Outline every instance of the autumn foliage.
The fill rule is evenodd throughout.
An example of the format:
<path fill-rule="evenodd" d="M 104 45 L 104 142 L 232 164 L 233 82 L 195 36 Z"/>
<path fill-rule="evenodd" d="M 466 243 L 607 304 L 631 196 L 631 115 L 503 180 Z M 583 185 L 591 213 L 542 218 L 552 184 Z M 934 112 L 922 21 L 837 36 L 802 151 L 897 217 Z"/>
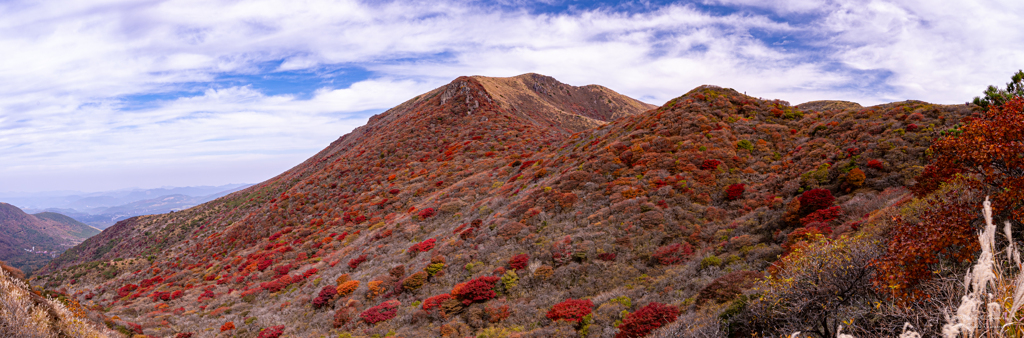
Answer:
<path fill-rule="evenodd" d="M 653 302 L 626 316 L 619 328 L 619 333 L 614 337 L 619 338 L 635 338 L 644 337 L 652 331 L 676 320 L 680 313 L 679 308 L 659 303 Z"/>
<path fill-rule="evenodd" d="M 813 189 L 803 193 L 799 196 L 800 214 L 803 215 L 807 215 L 815 211 L 829 207 L 834 203 L 835 199 L 830 191 L 826 189 Z"/>
<path fill-rule="evenodd" d="M 483 276 L 471 280 L 467 282 L 456 284 L 451 291 L 451 296 L 466 305 L 476 302 L 480 302 L 488 300 L 495 297 L 497 293 L 494 291 L 495 283 L 501 278 L 492 276 Z"/>
<path fill-rule="evenodd" d="M 372 324 L 394 318 L 397 313 L 397 309 L 400 304 L 397 300 L 389 300 L 376 306 L 367 309 L 367 310 L 360 314 L 360 318 L 367 323 Z"/>
<path fill-rule="evenodd" d="M 733 184 L 728 186 L 726 190 L 726 200 L 731 200 L 729 201 L 735 200 L 741 197 L 745 189 L 745 185 L 741 183 L 736 183 L 738 184 Z"/>
<path fill-rule="evenodd" d="M 672 265 L 681 263 L 686 258 L 693 254 L 693 250 L 689 243 L 683 243 L 681 244 L 678 243 L 659 247 L 652 256 L 655 262 L 662 265 Z"/>
<path fill-rule="evenodd" d="M 994 105 L 978 117 L 966 118 L 962 126 L 949 132 L 931 146 L 935 159 L 918 178 L 918 184 L 911 189 L 921 198 L 917 214 L 896 216 L 888 251 L 878 263 L 879 275 L 874 282 L 879 288 L 896 290 L 899 296 L 914 298 L 925 295 L 914 287 L 933 276 L 932 268 L 942 261 L 965 263 L 972 260 L 979 247 L 975 234 L 980 216 L 975 211 L 982 196 L 991 196 L 997 217 L 1019 221 L 1024 219 L 1024 159 L 1020 155 L 1024 149 L 1024 98 L 1016 97 L 1001 105 Z"/>
<path fill-rule="evenodd" d="M 336 286 L 326 286 L 321 289 L 318 295 L 313 301 L 314 307 L 319 308 L 329 305 L 330 303 L 338 293 Z"/>
<path fill-rule="evenodd" d="M 592 311 L 594 305 L 590 300 L 584 299 L 568 299 L 555 305 L 547 312 L 546 317 L 554 321 L 560 320 L 564 320 L 572 322 L 579 322 Z"/>
<path fill-rule="evenodd" d="M 278 338 L 283 334 L 284 330 L 284 325 L 279 325 L 277 326 L 272 326 L 264 329 L 260 331 L 256 338 Z"/>
<path fill-rule="evenodd" d="M 525 254 L 520 254 L 515 256 L 514 256 L 509 260 L 508 264 L 511 269 L 516 270 L 520 270 L 526 268 L 529 260 L 529 255 Z"/>

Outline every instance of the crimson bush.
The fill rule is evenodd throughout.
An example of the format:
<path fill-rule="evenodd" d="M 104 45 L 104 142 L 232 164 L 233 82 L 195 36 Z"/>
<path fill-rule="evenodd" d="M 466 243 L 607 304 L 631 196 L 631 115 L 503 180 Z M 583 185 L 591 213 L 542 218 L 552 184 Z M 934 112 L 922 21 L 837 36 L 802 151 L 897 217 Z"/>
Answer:
<path fill-rule="evenodd" d="M 676 243 L 677 244 L 668 245 L 660 247 L 655 251 L 652 257 L 656 262 L 662 265 L 672 265 L 681 263 L 683 259 L 693 253 L 692 247 L 687 243 L 680 244 Z"/>
<path fill-rule="evenodd" d="M 337 295 L 337 287 L 329 285 L 322 288 L 317 297 L 313 300 L 313 304 L 315 308 L 321 308 L 330 304 L 331 300 Z"/>
<path fill-rule="evenodd" d="M 620 332 L 614 338 L 635 338 L 644 337 L 652 331 L 676 320 L 680 312 L 676 307 L 666 305 L 659 303 L 653 302 L 626 316 L 619 328 Z"/>
<path fill-rule="evenodd" d="M 261 330 L 257 338 L 278 338 L 283 334 L 284 328 L 283 324 L 278 326 L 274 326 L 266 328 Z"/>
<path fill-rule="evenodd" d="M 451 293 L 452 297 L 461 301 L 464 305 L 468 305 L 474 302 L 486 301 L 495 297 L 496 293 L 493 289 L 496 282 L 501 278 L 492 276 L 482 276 L 464 283 L 460 283 L 454 286 Z"/>
<path fill-rule="evenodd" d="M 568 299 L 555 305 L 547 312 L 546 317 L 552 321 L 563 320 L 579 323 L 585 316 L 590 314 L 594 305 L 590 300 Z"/>
<path fill-rule="evenodd" d="M 360 318 L 367 323 L 372 324 L 391 319 L 395 317 L 397 313 L 397 309 L 400 304 L 400 302 L 396 300 L 388 300 L 388 301 L 368 309 L 360 314 Z"/>
<path fill-rule="evenodd" d="M 415 244 L 408 249 L 408 252 L 412 253 L 419 252 L 426 252 L 434 248 L 436 244 L 436 239 L 431 238 Z"/>
<path fill-rule="evenodd" d="M 365 255 L 361 255 L 356 258 L 349 261 L 348 265 L 351 269 L 355 269 L 363 262 L 367 260 L 367 255 L 363 254 Z"/>
<path fill-rule="evenodd" d="M 516 270 L 520 270 L 526 268 L 529 260 L 529 255 L 525 254 L 521 254 L 514 256 L 510 259 L 508 263 L 511 268 Z"/>
<path fill-rule="evenodd" d="M 432 208 L 428 208 L 420 211 L 418 214 L 421 218 L 428 218 L 436 214 L 435 210 Z"/>
<path fill-rule="evenodd" d="M 815 211 L 832 206 L 835 200 L 830 191 L 826 189 L 813 189 L 803 193 L 799 196 L 800 210 L 800 215 L 807 215 Z"/>
<path fill-rule="evenodd" d="M 732 201 L 730 200 L 735 200 L 742 196 L 745 189 L 745 185 L 741 183 L 736 183 L 738 184 L 733 184 L 729 186 L 726 190 L 726 199 Z"/>
<path fill-rule="evenodd" d="M 701 167 L 702 170 L 716 170 L 718 167 L 722 162 L 718 160 L 712 159 L 707 159 L 702 162 Z"/>
<path fill-rule="evenodd" d="M 450 294 L 443 294 L 431 297 L 424 300 L 422 306 L 422 310 L 429 310 L 436 307 L 440 307 L 441 303 L 447 300 L 452 298 Z"/>

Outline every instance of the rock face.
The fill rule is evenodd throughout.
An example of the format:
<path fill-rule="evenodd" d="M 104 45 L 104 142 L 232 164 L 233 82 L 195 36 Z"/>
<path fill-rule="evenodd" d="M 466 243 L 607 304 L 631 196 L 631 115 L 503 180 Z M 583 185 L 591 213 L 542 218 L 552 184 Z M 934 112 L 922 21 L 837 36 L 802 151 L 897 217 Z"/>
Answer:
<path fill-rule="evenodd" d="M 787 235 L 809 227 L 831 234 L 855 232 L 869 216 L 904 195 L 932 138 L 924 132 L 901 128 L 908 123 L 947 129 L 969 113 L 965 107 L 906 102 L 869 107 L 835 102 L 794 107 L 783 101 L 759 100 L 722 87 L 702 86 L 656 109 L 600 86 L 573 87 L 535 73 L 509 78 L 463 77 L 381 113 L 301 164 L 265 182 L 188 210 L 125 220 L 69 250 L 42 269 L 35 283 L 77 294 L 85 305 L 106 308 L 111 325 L 140 328 L 147 334 L 167 337 L 186 330 L 209 335 L 221 328 L 241 337 L 279 330 L 290 336 L 387 335 L 422 337 L 507 336 L 516 332 L 533 337 L 578 336 L 585 326 L 592 336 L 615 336 L 618 321 L 635 331 L 643 318 L 623 318 L 626 313 L 698 313 L 692 302 L 713 281 L 731 291 L 708 299 L 729 298 L 750 285 L 745 278 L 724 278 L 733 271 L 763 271 L 792 244 Z M 806 224 L 791 202 L 805 190 L 828 191 L 836 208 Z M 852 185 L 844 179 L 852 168 L 863 168 L 864 180 Z M 581 318 L 577 324 L 550 318 Z M 885 166 L 868 166 L 873 159 Z"/>
<path fill-rule="evenodd" d="M 87 238 L 100 232 L 96 229 L 63 215 L 47 212 L 31 215 L 12 205 L 5 203 L 0 203 L 0 261 L 6 261 L 12 266 L 29 273 L 43 266 L 51 259 L 61 252 L 82 242 Z"/>

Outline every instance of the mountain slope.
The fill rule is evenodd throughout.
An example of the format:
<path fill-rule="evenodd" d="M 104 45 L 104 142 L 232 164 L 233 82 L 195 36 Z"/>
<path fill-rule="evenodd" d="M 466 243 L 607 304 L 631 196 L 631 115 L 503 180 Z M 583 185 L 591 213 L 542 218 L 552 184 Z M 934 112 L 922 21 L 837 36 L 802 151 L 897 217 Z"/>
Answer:
<path fill-rule="evenodd" d="M 20 209 L 10 204 L 0 203 L 0 260 L 7 261 L 13 266 L 30 273 L 48 262 L 52 257 L 66 249 L 80 243 L 87 238 L 98 233 L 98 230 L 76 221 L 66 216 L 54 213 L 42 213 L 34 215 L 26 214 Z"/>
<path fill-rule="evenodd" d="M 562 300 L 587 298 L 596 306 L 585 333 L 597 337 L 615 336 L 622 314 L 656 302 L 673 305 L 691 314 L 721 308 L 735 293 L 708 298 L 704 289 L 722 276 L 755 276 L 794 244 L 792 235 L 811 228 L 831 235 L 855 231 L 900 197 L 916 175 L 935 131 L 952 126 L 969 113 L 966 108 L 910 101 L 870 107 L 835 102 L 800 106 L 748 97 L 730 89 L 702 86 L 655 109 L 596 87 L 573 88 L 530 74 L 505 80 L 465 76 L 377 116 L 301 164 L 268 181 L 192 209 L 125 220 L 54 259 L 34 282 L 70 290 L 87 304 L 111 309 L 108 315 L 139 324 L 147 333 L 166 336 L 188 330 L 211 333 L 231 321 L 234 334 L 245 336 L 283 324 L 285 333 L 304 337 L 331 334 L 423 336 L 520 335 L 540 337 L 579 336 L 578 328 L 546 312 Z M 821 188 L 836 196 L 834 217 L 814 224 L 794 221 L 793 203 L 802 192 Z M 444 294 L 457 299 L 432 307 Z M 597 127 L 572 133 L 588 123 Z M 863 171 L 862 180 L 849 173 Z"/>

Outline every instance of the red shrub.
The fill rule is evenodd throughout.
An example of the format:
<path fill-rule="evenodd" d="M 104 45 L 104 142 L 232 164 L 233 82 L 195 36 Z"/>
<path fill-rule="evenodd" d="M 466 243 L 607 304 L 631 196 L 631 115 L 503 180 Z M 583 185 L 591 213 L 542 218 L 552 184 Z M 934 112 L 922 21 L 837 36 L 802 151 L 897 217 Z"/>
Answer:
<path fill-rule="evenodd" d="M 183 295 L 183 291 L 181 290 L 175 290 L 177 291 L 173 291 L 170 295 L 170 297 L 173 301 L 173 299 L 178 299 L 182 297 Z"/>
<path fill-rule="evenodd" d="M 262 283 L 260 284 L 260 288 L 268 290 L 270 292 L 277 292 L 282 290 L 286 287 L 292 283 L 292 279 L 289 275 L 285 275 L 273 281 Z"/>
<path fill-rule="evenodd" d="M 883 170 L 884 168 L 884 163 L 877 159 L 873 159 L 869 161 L 868 160 L 867 166 L 874 169 L 879 170 Z"/>
<path fill-rule="evenodd" d="M 278 326 L 274 326 L 266 328 L 260 331 L 259 335 L 255 338 L 278 338 L 284 333 L 284 328 L 283 324 Z"/>
<path fill-rule="evenodd" d="M 733 184 L 729 186 L 726 190 L 726 199 L 731 201 L 737 199 L 743 195 L 745 189 L 745 185 L 741 183 L 736 183 L 738 184 Z"/>
<path fill-rule="evenodd" d="M 915 124 L 911 124 L 906 127 L 906 131 L 911 132 L 917 131 L 919 128 L 920 127 Z"/>
<path fill-rule="evenodd" d="M 388 301 L 368 309 L 360 314 L 360 318 L 367 323 L 372 324 L 391 319 L 395 317 L 397 313 L 397 309 L 400 304 L 400 302 L 396 300 L 388 300 Z"/>
<path fill-rule="evenodd" d="M 516 270 L 520 270 L 526 268 L 529 260 L 529 255 L 525 254 L 520 254 L 515 256 L 514 256 L 509 260 L 508 264 L 512 269 Z"/>
<path fill-rule="evenodd" d="M 365 255 L 361 255 L 356 258 L 349 261 L 348 265 L 351 269 L 355 269 L 363 262 L 367 260 L 367 255 L 363 254 Z"/>
<path fill-rule="evenodd" d="M 602 253 L 598 255 L 598 259 L 605 261 L 613 261 L 616 259 L 617 255 L 614 253 L 609 253 L 605 252 L 607 253 Z"/>
<path fill-rule="evenodd" d="M 395 195 L 399 194 L 400 192 L 400 190 L 398 189 L 391 189 L 389 192 L 390 194 Z"/>
<path fill-rule="evenodd" d="M 330 285 L 322 288 L 318 296 L 313 300 L 313 304 L 315 308 L 321 308 L 329 304 L 337 294 L 337 290 L 335 286 L 330 286 Z"/>
<path fill-rule="evenodd" d="M 438 307 L 446 300 L 453 298 L 448 294 L 442 294 L 436 296 L 430 297 L 424 300 L 422 306 L 422 310 L 429 310 L 433 308 Z"/>
<path fill-rule="evenodd" d="M 800 215 L 807 215 L 815 211 L 829 207 L 833 204 L 835 199 L 829 190 L 825 189 L 813 189 L 803 193 L 799 196 L 800 210 Z"/>
<path fill-rule="evenodd" d="M 589 300 L 568 299 L 555 305 L 547 312 L 546 317 L 552 321 L 563 320 L 579 323 L 584 317 L 591 313 L 594 306 L 594 304 Z"/>
<path fill-rule="evenodd" d="M 134 323 L 129 322 L 125 322 L 125 326 L 137 334 L 141 335 L 143 334 L 143 330 L 141 326 L 141 325 Z"/>
<path fill-rule="evenodd" d="M 473 233 L 474 228 L 467 228 L 461 232 L 459 237 L 464 240 L 468 239 L 473 238 Z"/>
<path fill-rule="evenodd" d="M 221 332 L 232 330 L 236 329 L 235 328 L 235 326 L 232 321 L 231 323 L 230 321 L 221 326 L 220 329 Z"/>
<path fill-rule="evenodd" d="M 614 338 L 635 338 L 644 337 L 652 331 L 676 320 L 679 314 L 679 310 L 675 307 L 654 302 L 647 305 L 628 315 L 619 327 L 620 332 Z"/>
<path fill-rule="evenodd" d="M 702 162 L 701 167 L 702 170 L 716 170 L 718 167 L 722 162 L 718 160 L 712 159 L 707 159 Z"/>
<path fill-rule="evenodd" d="M 131 294 L 131 292 L 136 290 L 139 286 L 132 284 L 128 284 L 123 286 L 117 290 L 117 293 L 119 297 L 125 297 Z"/>
<path fill-rule="evenodd" d="M 418 214 L 418 216 L 425 219 L 435 215 L 435 210 L 432 208 L 428 208 L 421 210 Z"/>
<path fill-rule="evenodd" d="M 202 301 L 205 299 L 211 299 L 216 297 L 216 295 L 213 291 L 208 289 L 198 297 L 198 301 Z"/>
<path fill-rule="evenodd" d="M 278 276 L 284 275 L 288 274 L 291 270 L 292 266 L 290 264 L 286 264 L 284 265 L 280 265 L 278 266 L 274 269 L 276 273 L 277 271 Z"/>
<path fill-rule="evenodd" d="M 834 206 L 827 208 L 818 210 L 799 220 L 804 227 L 815 223 L 819 223 L 818 227 L 828 226 L 828 223 L 838 218 L 842 211 L 840 206 Z"/>
<path fill-rule="evenodd" d="M 451 293 L 451 296 L 461 301 L 464 305 L 468 305 L 474 302 L 486 301 L 495 297 L 496 293 L 493 289 L 496 283 L 500 278 L 492 276 L 483 276 L 464 283 L 460 283 L 454 286 Z"/>
<path fill-rule="evenodd" d="M 681 263 L 685 257 L 693 254 L 692 247 L 687 243 L 680 244 L 678 243 L 659 247 L 651 257 L 658 263 L 664 265 L 672 265 Z"/>
<path fill-rule="evenodd" d="M 426 252 L 430 250 L 435 247 L 436 239 L 431 238 L 415 244 L 409 248 L 408 252 L 412 253 L 415 252 Z"/>
<path fill-rule="evenodd" d="M 262 271 L 263 271 L 271 265 L 274 263 L 271 259 L 262 259 L 257 265 L 257 270 Z"/>
<path fill-rule="evenodd" d="M 184 333 L 179 333 L 174 336 L 174 338 L 192 338 L 194 334 L 193 332 L 182 332 Z"/>

